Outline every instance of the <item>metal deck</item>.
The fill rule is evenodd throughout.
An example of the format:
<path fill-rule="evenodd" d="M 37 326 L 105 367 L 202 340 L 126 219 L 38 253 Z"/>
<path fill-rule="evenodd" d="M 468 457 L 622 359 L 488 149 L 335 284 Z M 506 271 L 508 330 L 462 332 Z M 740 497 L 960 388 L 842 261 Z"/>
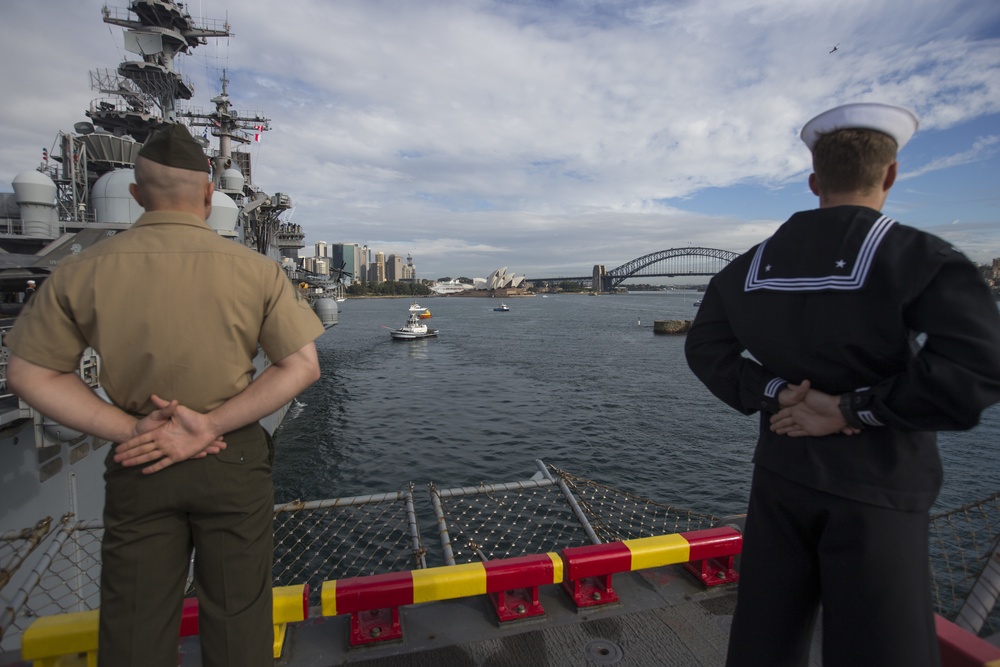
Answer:
<path fill-rule="evenodd" d="M 706 590 L 680 566 L 669 566 L 614 576 L 613 585 L 622 602 L 578 611 L 559 585 L 542 586 L 539 596 L 546 615 L 500 625 L 486 596 L 408 606 L 400 610 L 404 640 L 355 648 L 348 648 L 349 615 L 316 618 L 291 626 L 282 657 L 274 663 L 280 667 L 322 667 L 345 664 L 368 665 L 374 667 L 460 665 L 537 665 L 577 667 L 583 665 L 662 665 L 674 667 L 708 667 L 724 665 L 729 626 L 736 597 L 735 583 Z M 182 644 L 184 667 L 201 665 L 197 639 L 191 638 Z"/>

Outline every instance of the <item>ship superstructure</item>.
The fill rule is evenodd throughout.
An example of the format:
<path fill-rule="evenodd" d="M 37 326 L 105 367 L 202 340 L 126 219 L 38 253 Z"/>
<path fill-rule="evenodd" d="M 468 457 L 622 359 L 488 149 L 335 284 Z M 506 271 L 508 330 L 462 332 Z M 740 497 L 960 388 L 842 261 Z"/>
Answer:
<path fill-rule="evenodd" d="M 0 290 L 10 293 L 23 288 L 25 278 L 45 275 L 56 264 L 50 250 L 56 241 L 87 230 L 125 230 L 142 212 L 127 192 L 138 150 L 151 133 L 171 122 L 186 122 L 206 150 L 216 191 L 210 223 L 221 235 L 228 236 L 280 262 L 297 284 L 302 278 L 295 264 L 299 249 L 304 247 L 302 227 L 286 220 L 294 205 L 287 193 L 267 193 L 253 182 L 252 152 L 233 148 L 253 142 L 271 129 L 270 119 L 259 113 L 242 113 L 233 109 L 225 73 L 221 76 L 221 92 L 213 98 L 210 113 L 182 104 L 192 99 L 195 86 L 174 67 L 177 56 L 190 53 L 209 39 L 231 36 L 229 22 L 207 19 L 197 24 L 181 4 L 166 0 L 131 0 L 128 9 L 103 7 L 103 22 L 124 28 L 124 49 L 138 57 L 124 60 L 115 70 L 100 69 L 90 72 L 91 87 L 99 94 L 85 114 L 91 120 L 75 123 L 73 132 L 60 132 L 38 168 L 17 175 L 13 193 L 0 194 L 0 249 L 20 257 L 5 257 L 1 265 L 16 266 L 17 271 L 0 271 Z M 73 242 L 75 252 L 101 238 L 101 234 L 90 234 Z M 41 263 L 28 256 L 47 254 L 48 260 Z M 210 136 L 218 140 L 218 149 L 211 148 Z"/>

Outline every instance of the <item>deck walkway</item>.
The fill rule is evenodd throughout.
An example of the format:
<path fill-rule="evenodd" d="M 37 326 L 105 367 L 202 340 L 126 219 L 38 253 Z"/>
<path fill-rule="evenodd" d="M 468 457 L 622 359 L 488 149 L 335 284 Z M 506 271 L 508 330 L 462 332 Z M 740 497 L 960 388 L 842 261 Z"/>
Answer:
<path fill-rule="evenodd" d="M 539 597 L 546 615 L 499 626 L 486 596 L 402 607 L 400 613 L 405 639 L 376 646 L 348 649 L 349 616 L 315 618 L 291 627 L 282 658 L 274 662 L 277 667 L 325 667 L 348 664 L 371 667 L 506 666 L 538 665 L 575 667 L 597 665 L 692 667 L 721 667 L 724 663 L 728 631 L 736 598 L 735 583 L 706 590 L 678 565 L 615 575 L 612 583 L 622 602 L 578 611 L 559 585 L 542 586 Z M 200 666 L 198 640 L 192 639 L 183 643 L 184 667 Z"/>

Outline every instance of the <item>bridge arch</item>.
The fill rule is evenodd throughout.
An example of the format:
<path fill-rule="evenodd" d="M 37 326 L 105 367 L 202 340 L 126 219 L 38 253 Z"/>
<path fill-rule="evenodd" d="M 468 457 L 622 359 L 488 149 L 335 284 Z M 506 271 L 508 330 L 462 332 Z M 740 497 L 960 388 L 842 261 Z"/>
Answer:
<path fill-rule="evenodd" d="M 701 247 L 684 247 L 657 251 L 632 260 L 607 272 L 605 280 L 605 287 L 611 289 L 618 286 L 629 277 L 666 277 L 708 275 L 714 275 L 741 254 L 725 250 Z"/>

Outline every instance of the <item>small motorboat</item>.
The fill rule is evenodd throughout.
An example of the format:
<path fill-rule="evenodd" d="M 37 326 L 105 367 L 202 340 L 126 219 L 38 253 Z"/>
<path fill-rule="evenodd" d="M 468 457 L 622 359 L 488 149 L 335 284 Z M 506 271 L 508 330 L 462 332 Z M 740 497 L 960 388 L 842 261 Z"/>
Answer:
<path fill-rule="evenodd" d="M 507 304 L 501 303 L 501 305 L 497 307 L 496 306 L 493 310 L 497 312 L 507 312 L 511 309 L 506 305 Z"/>
<path fill-rule="evenodd" d="M 420 321 L 420 313 L 425 310 L 413 304 L 410 308 L 408 318 L 406 324 L 402 327 L 398 329 L 390 329 L 390 335 L 395 340 L 412 340 L 438 336 L 438 330 L 428 328 L 424 323 Z"/>
<path fill-rule="evenodd" d="M 702 305 L 702 300 L 697 300 L 693 302 L 693 306 L 698 307 Z"/>

